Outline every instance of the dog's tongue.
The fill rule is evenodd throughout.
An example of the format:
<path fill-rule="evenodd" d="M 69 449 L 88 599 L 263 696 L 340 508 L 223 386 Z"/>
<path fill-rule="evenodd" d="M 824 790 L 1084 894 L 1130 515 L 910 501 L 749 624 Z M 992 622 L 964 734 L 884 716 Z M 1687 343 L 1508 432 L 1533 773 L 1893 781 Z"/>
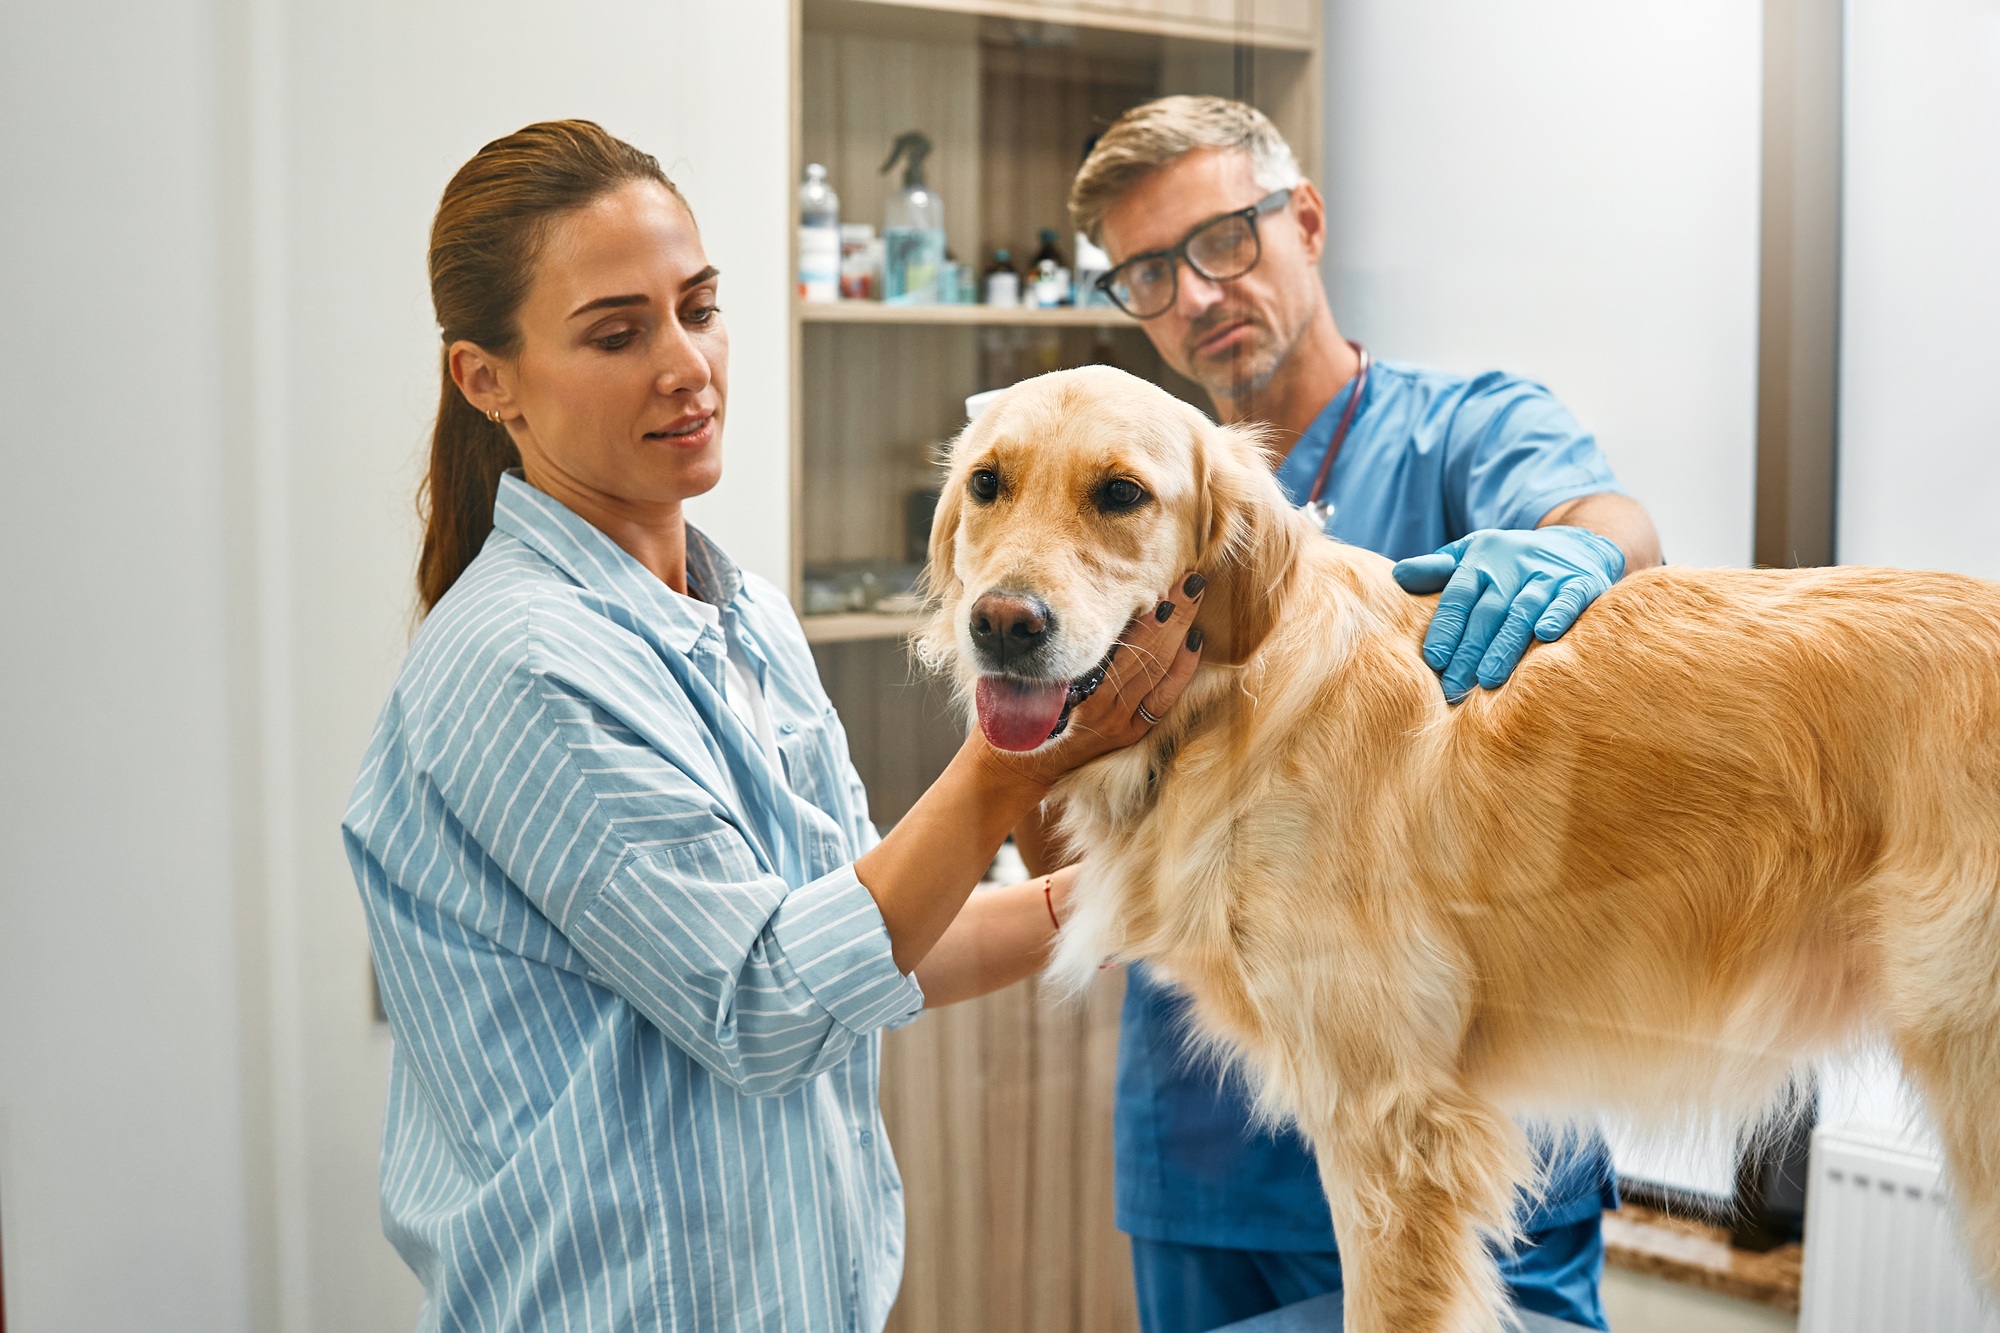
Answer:
<path fill-rule="evenodd" d="M 1030 751 L 1046 741 L 1061 715 L 1069 688 L 1065 682 L 1022 682 L 1007 677 L 988 675 L 980 677 L 976 689 L 976 705 L 980 727 L 986 739 L 997 748 L 1010 751 Z"/>

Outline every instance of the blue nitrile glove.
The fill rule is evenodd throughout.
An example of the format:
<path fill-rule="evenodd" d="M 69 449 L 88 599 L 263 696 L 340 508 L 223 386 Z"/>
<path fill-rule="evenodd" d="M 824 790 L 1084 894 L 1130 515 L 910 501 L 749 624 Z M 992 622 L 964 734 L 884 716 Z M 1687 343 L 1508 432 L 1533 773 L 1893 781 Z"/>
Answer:
<path fill-rule="evenodd" d="M 1489 690 L 1506 681 L 1528 646 L 1530 633 L 1548 643 L 1565 633 L 1581 612 L 1624 574 L 1625 555 L 1615 543 L 1583 528 L 1559 525 L 1530 530 L 1480 530 L 1443 547 L 1437 553 L 1400 560 L 1391 571 L 1404 590 L 1421 595 L 1444 589 L 1423 642 L 1424 661 L 1440 673 L 1447 700 L 1455 703 L 1469 693 L 1474 680 Z"/>

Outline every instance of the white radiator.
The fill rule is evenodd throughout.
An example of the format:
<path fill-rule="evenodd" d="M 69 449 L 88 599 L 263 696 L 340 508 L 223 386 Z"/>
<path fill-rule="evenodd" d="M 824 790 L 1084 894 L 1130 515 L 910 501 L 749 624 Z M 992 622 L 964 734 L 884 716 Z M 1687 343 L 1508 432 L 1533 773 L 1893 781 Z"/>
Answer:
<path fill-rule="evenodd" d="M 2000 1333 L 2000 1317 L 1970 1276 L 1945 1194 L 1938 1156 L 1906 1137 L 1864 1123 L 1820 1128 L 1813 1137 L 1808 1195 L 1800 1333 Z"/>

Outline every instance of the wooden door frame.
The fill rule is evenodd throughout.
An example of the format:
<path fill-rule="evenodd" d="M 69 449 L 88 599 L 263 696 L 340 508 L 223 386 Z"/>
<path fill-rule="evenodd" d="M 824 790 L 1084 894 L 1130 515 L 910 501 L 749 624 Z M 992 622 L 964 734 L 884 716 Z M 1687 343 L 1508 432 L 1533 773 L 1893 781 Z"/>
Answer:
<path fill-rule="evenodd" d="M 1836 559 L 1836 532 L 1844 57 L 1843 0 L 1765 0 L 1754 558 L 1758 566 L 1785 567 L 1828 565 Z"/>

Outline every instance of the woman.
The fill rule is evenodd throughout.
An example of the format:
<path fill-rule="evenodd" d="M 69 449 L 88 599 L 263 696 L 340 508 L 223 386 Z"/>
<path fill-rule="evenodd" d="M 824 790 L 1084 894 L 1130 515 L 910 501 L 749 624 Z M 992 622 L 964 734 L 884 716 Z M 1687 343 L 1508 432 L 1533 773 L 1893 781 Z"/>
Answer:
<path fill-rule="evenodd" d="M 727 341 L 711 266 L 688 208 L 654 160 L 583 121 L 538 124 L 483 148 L 447 186 L 431 235 L 431 290 L 446 349 L 418 583 L 427 614 L 373 737 L 344 827 L 396 1039 L 381 1187 L 386 1232 L 427 1286 L 424 1327 L 880 1329 L 901 1276 L 901 1186 L 876 1107 L 880 1029 L 1023 977 L 1042 959 L 1071 874 L 967 898 L 1003 838 L 1064 771 L 1137 738 L 1177 697 L 1195 668 L 1194 599 L 1179 590 L 1141 626 L 1060 741 L 1024 755 L 999 752 L 973 732 L 939 780 L 885 839 L 875 837 L 841 732 L 787 600 L 683 522 L 682 503 L 717 484 L 726 404 Z"/>

